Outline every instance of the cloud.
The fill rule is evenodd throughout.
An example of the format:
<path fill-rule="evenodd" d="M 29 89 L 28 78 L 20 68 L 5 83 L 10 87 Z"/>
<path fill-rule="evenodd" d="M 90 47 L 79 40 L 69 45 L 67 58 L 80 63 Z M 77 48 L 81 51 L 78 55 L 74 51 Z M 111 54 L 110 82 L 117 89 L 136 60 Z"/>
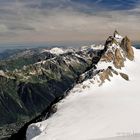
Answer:
<path fill-rule="evenodd" d="M 29 42 L 36 41 L 40 42 L 45 41 L 63 41 L 86 40 L 105 40 L 108 35 L 116 29 L 120 30 L 123 34 L 127 34 L 134 40 L 139 40 L 140 32 L 139 26 L 140 20 L 140 4 L 134 0 L 127 0 L 127 4 L 132 6 L 126 6 L 126 2 L 119 0 L 115 0 L 118 2 L 116 3 L 113 2 L 112 9 L 110 4 L 103 3 L 110 0 L 95 0 L 94 3 L 89 0 L 85 2 L 82 0 L 73 1 L 75 0 L 31 0 L 33 1 L 25 0 L 0 0 L 0 41 L 9 41 L 13 42 L 16 41 Z M 124 9 L 121 8 L 124 6 Z"/>
<path fill-rule="evenodd" d="M 0 33 L 7 32 L 8 29 L 7 28 L 4 24 L 0 24 Z"/>

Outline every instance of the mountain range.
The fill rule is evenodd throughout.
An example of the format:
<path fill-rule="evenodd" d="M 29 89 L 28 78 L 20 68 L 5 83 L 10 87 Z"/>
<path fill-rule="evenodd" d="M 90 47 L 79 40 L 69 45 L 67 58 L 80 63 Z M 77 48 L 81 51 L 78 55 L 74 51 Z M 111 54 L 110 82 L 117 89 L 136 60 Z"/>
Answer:
<path fill-rule="evenodd" d="M 88 48 L 84 51 L 80 50 L 77 51 L 72 49 L 64 50 L 58 48 L 54 48 L 50 50 L 44 49 L 31 49 L 33 50 L 28 49 L 23 51 L 17 51 L 7 56 L 0 61 L 0 70 L 1 68 L 0 75 L 0 110 L 1 114 L 0 117 L 1 121 L 0 122 L 0 136 L 4 138 L 9 136 L 15 133 L 25 124 L 31 120 L 39 115 L 55 100 L 60 98 L 64 95 L 67 90 L 71 89 L 78 79 L 80 75 L 91 68 L 95 64 L 98 62 L 103 52 L 102 50 L 93 51 L 93 49 Z"/>
<path fill-rule="evenodd" d="M 1 56 L 0 65 L 0 113 L 1 111 L 0 120 L 0 139 L 6 139 L 12 135 L 16 134 L 25 125 L 37 117 L 50 106 L 53 102 L 58 101 L 63 98 L 68 94 L 70 94 L 77 85 L 82 85 L 81 89 L 86 89 L 92 83 L 93 87 L 95 86 L 102 87 L 107 81 L 111 81 L 112 77 L 116 76 L 128 82 L 131 78 L 126 72 L 121 69 L 126 68 L 126 62 L 128 61 L 133 62 L 135 59 L 135 49 L 131 45 L 131 41 L 127 36 L 123 37 L 115 30 L 114 34 L 107 39 L 104 45 L 98 45 L 84 46 L 78 49 L 67 49 L 59 48 L 45 49 L 47 48 L 33 49 L 17 50 L 2 54 Z M 27 139 L 31 139 L 36 136 L 36 132 L 38 134 L 32 126 L 27 130 Z M 90 78 L 91 82 L 87 84 L 81 84 L 90 80 Z"/>

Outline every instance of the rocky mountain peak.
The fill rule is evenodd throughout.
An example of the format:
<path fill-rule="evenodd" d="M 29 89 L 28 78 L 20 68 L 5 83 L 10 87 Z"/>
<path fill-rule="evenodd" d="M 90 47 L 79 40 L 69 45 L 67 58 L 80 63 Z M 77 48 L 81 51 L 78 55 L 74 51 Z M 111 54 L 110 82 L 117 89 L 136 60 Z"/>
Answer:
<path fill-rule="evenodd" d="M 119 76 L 123 79 L 127 81 L 129 81 L 130 78 L 128 74 L 123 71 L 124 69 L 122 68 L 126 67 L 126 61 L 132 60 L 134 59 L 132 59 L 134 55 L 133 52 L 133 48 L 132 48 L 130 39 L 127 36 L 123 38 L 116 30 L 114 33 L 114 35 L 108 37 L 105 43 L 104 48 L 101 52 L 100 60 L 95 66 L 93 69 L 91 69 L 83 74 L 82 74 L 79 81 L 84 83 L 83 85 L 85 86 L 86 80 L 90 79 L 89 81 L 93 84 L 97 84 L 95 85 L 100 86 L 103 84 L 107 81 L 110 81 L 117 76 Z M 129 59 L 129 60 L 127 59 L 128 57 Z M 87 87 L 88 89 L 88 84 Z"/>
<path fill-rule="evenodd" d="M 118 35 L 120 35 L 118 31 L 116 30 L 115 29 L 113 36 L 116 37 Z"/>
<path fill-rule="evenodd" d="M 106 41 L 105 43 L 105 47 L 106 47 L 112 44 L 114 38 L 111 36 L 109 36 Z"/>
<path fill-rule="evenodd" d="M 107 40 L 106 40 L 104 52 L 98 64 L 97 63 L 97 68 L 99 71 L 98 75 L 100 80 L 99 85 L 101 85 L 106 81 L 104 80 L 109 80 L 110 82 L 110 78 L 108 77 L 113 77 L 114 74 L 120 76 L 124 79 L 128 81 L 129 80 L 129 76 L 125 73 L 123 73 L 123 67 L 127 66 L 126 65 L 126 61 L 133 60 L 134 58 L 134 51 L 132 45 L 131 47 L 131 42 L 129 38 L 126 36 L 123 38 L 116 30 L 113 35 L 114 36 L 109 36 Z M 109 69 L 110 68 L 112 69 Z"/>
<path fill-rule="evenodd" d="M 124 62 L 126 59 L 127 57 L 129 60 L 133 60 L 134 58 L 134 53 L 133 48 L 132 48 L 130 39 L 126 36 L 124 38 L 116 31 L 115 31 L 113 36 L 109 36 L 107 40 L 106 39 L 104 54 L 101 59 L 101 61 L 109 62 L 113 62 L 113 63 L 115 67 L 121 69 L 119 68 L 124 67 Z"/>

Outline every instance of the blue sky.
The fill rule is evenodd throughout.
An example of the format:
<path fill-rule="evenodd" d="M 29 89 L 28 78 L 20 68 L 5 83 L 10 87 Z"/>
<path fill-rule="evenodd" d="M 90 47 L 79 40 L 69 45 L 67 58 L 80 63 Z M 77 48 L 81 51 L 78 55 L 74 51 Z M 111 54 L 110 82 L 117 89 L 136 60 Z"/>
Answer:
<path fill-rule="evenodd" d="M 102 41 L 116 29 L 124 35 L 128 35 L 135 41 L 140 41 L 140 27 L 139 29 L 140 23 L 140 0 L 0 0 L 0 43 L 6 43 L 11 42 L 15 43 L 22 42 L 39 42 L 76 41 L 90 40 L 97 41 Z"/>
<path fill-rule="evenodd" d="M 90 6 L 95 5 L 93 4 L 98 4 L 96 5 L 101 6 L 107 9 L 120 10 L 132 9 L 135 8 L 136 4 L 137 6 L 138 0 L 75 0 L 77 1 L 73 0 L 71 1 L 73 1 L 81 3 L 85 3 Z"/>

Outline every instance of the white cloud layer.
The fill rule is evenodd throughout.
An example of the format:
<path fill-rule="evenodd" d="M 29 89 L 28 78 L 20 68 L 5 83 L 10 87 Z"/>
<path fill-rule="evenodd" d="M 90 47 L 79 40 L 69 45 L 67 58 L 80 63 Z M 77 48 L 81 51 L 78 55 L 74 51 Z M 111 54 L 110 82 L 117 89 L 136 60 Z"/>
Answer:
<path fill-rule="evenodd" d="M 41 0 L 34 0 L 30 1 L 24 0 L 18 0 L 14 1 L 12 2 L 1 2 L 0 11 L 0 42 L 30 42 L 35 41 L 39 42 L 56 41 L 65 41 L 90 40 L 101 41 L 106 39 L 106 37 L 116 29 L 120 31 L 122 34 L 130 36 L 134 41 L 140 41 L 140 27 L 139 29 L 140 21 L 140 9 L 139 5 L 133 9 L 127 10 L 103 10 L 98 8 L 94 11 L 94 7 L 92 8 L 86 5 L 79 3 L 75 4 L 69 0 L 47 0 L 42 4 Z"/>

